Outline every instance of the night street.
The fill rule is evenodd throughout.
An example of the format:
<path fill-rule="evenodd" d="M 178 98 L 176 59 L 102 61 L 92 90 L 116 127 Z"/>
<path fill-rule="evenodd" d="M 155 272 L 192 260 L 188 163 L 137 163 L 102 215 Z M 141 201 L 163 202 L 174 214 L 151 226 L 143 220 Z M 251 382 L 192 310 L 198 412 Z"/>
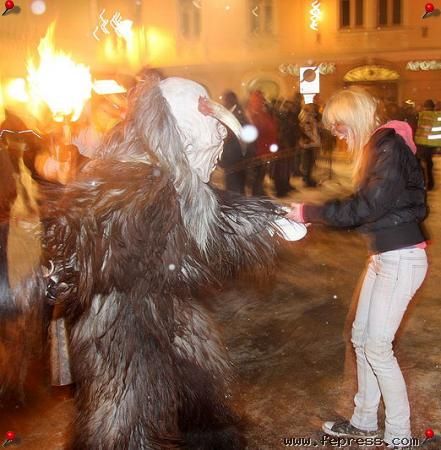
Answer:
<path fill-rule="evenodd" d="M 221 292 L 213 309 L 214 315 L 221 324 L 226 342 L 237 371 L 239 394 L 233 399 L 244 412 L 248 449 L 265 450 L 289 446 L 290 439 L 312 439 L 320 447 L 322 421 L 351 416 L 355 388 L 354 359 L 349 337 L 354 300 L 353 294 L 366 260 L 366 249 L 362 238 L 354 232 L 336 231 L 314 226 L 303 241 L 285 244 L 273 277 L 268 280 L 240 280 Z M 441 282 L 441 256 L 439 239 L 441 212 L 440 185 L 429 194 L 430 215 L 427 222 L 431 243 L 429 247 L 430 269 L 427 279 L 413 301 L 396 340 L 396 353 L 408 385 L 412 414 L 413 436 L 422 440 L 426 429 L 431 428 L 439 435 L 441 422 L 440 386 L 441 357 L 439 300 L 439 286 Z M 0 434 L 12 429 L 19 437 L 11 448 L 61 450 L 66 441 L 68 424 L 73 412 L 73 401 L 67 391 L 49 393 L 38 387 L 30 404 L 23 409 L 2 411 Z M 292 200 L 321 200 L 349 190 L 349 164 L 343 161 L 335 164 L 335 176 L 315 189 L 301 187 L 300 179 L 291 179 L 300 190 L 282 201 L 286 205 Z M 441 162 L 436 158 L 435 180 L 440 180 Z M 309 446 L 298 444 L 292 447 L 305 448 Z M 207 293 L 208 300 L 213 293 Z"/>
<path fill-rule="evenodd" d="M 406 0 L 5 0 L 0 19 L 0 447 L 21 450 L 269 450 L 287 447 L 362 450 L 441 450 L 441 1 Z"/>

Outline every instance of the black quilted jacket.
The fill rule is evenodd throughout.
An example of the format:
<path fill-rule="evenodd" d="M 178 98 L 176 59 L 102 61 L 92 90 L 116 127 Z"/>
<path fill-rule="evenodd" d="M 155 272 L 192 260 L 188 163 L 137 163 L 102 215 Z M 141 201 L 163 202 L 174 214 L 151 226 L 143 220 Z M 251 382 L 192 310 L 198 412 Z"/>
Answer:
<path fill-rule="evenodd" d="M 420 224 L 426 216 L 426 195 L 422 171 L 415 156 L 400 135 L 391 128 L 377 130 L 371 138 L 365 150 L 365 157 L 362 167 L 362 175 L 358 190 L 352 195 L 341 200 L 330 201 L 321 206 L 305 205 L 303 211 L 305 222 L 318 222 L 337 227 L 355 228 L 368 237 L 370 250 L 375 253 L 388 251 L 415 245 L 425 240 Z"/>

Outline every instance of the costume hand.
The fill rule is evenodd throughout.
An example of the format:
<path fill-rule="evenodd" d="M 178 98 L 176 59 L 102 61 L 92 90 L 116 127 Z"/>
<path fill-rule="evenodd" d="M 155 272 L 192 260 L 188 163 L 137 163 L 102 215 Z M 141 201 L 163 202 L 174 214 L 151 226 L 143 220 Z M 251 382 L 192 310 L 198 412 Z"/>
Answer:
<path fill-rule="evenodd" d="M 285 217 L 296 222 L 303 223 L 304 223 L 303 212 L 303 204 L 301 203 L 291 203 L 291 209 Z"/>

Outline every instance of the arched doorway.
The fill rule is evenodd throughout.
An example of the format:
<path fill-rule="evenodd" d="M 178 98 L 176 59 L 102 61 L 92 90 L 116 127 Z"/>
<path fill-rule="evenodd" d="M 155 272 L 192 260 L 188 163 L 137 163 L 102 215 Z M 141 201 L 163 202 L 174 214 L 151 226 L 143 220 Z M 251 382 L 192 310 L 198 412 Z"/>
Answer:
<path fill-rule="evenodd" d="M 387 103 L 393 103 L 397 104 L 399 100 L 399 96 L 398 85 L 400 77 L 398 72 L 390 68 L 378 65 L 363 65 L 352 69 L 346 73 L 343 79 L 346 86 L 353 85 L 358 85 L 364 87 L 375 96 Z"/>
<path fill-rule="evenodd" d="M 258 78 L 255 78 L 249 81 L 246 86 L 248 93 L 252 91 L 258 90 L 262 92 L 266 99 L 270 101 L 278 98 L 280 94 L 281 89 L 279 84 L 273 79 L 266 77 L 262 77 Z"/>

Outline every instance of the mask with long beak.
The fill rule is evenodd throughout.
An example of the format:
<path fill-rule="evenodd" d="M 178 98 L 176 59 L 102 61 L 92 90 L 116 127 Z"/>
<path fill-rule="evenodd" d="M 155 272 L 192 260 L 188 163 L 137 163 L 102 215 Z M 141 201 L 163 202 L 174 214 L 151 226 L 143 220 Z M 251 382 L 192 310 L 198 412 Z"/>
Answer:
<path fill-rule="evenodd" d="M 231 112 L 221 105 L 209 99 L 208 93 L 203 86 L 193 81 L 179 78 L 167 78 L 159 83 L 160 90 L 167 101 L 172 113 L 176 120 L 179 133 L 183 142 L 187 158 L 191 167 L 204 182 L 208 182 L 213 171 L 222 153 L 223 147 L 223 141 L 227 134 L 226 125 L 239 137 L 241 125 Z"/>

